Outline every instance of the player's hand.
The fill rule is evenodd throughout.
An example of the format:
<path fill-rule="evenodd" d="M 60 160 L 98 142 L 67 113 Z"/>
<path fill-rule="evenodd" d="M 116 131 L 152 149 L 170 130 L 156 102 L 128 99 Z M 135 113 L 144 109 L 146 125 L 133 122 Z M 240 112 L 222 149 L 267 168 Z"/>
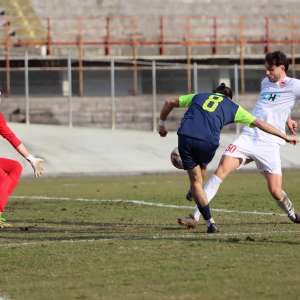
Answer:
<path fill-rule="evenodd" d="M 287 135 L 286 142 L 291 143 L 289 144 L 297 145 L 295 144 L 299 143 L 299 141 L 297 137 L 298 136 L 292 135 Z"/>
<path fill-rule="evenodd" d="M 36 177 L 41 177 L 44 171 L 44 161 L 43 159 L 32 156 L 31 156 L 27 158 L 27 159 L 31 165 L 33 169 L 35 178 Z"/>
<path fill-rule="evenodd" d="M 158 132 L 161 137 L 165 137 L 166 136 L 168 132 L 165 126 L 159 126 L 158 128 Z"/>
<path fill-rule="evenodd" d="M 158 125 L 158 133 L 159 133 L 161 137 L 165 137 L 166 136 L 168 132 L 165 125 L 165 120 L 160 119 Z"/>
<path fill-rule="evenodd" d="M 297 121 L 293 120 L 290 118 L 289 118 L 286 123 L 287 126 L 290 132 L 294 135 L 296 134 L 298 129 L 298 125 Z"/>

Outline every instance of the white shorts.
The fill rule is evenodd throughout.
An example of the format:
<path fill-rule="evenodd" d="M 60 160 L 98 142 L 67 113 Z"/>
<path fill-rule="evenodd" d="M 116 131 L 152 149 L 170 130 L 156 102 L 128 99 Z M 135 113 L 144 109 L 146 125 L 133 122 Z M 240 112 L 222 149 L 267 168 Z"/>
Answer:
<path fill-rule="evenodd" d="M 255 162 L 258 169 L 262 172 L 267 172 L 273 174 L 282 175 L 281 168 L 280 149 L 280 145 L 276 143 L 269 142 L 265 142 L 260 140 L 254 140 L 252 136 L 241 134 L 238 138 L 233 141 L 226 149 L 223 154 L 224 155 L 239 158 L 243 161 L 241 166 L 245 164 L 249 160 Z"/>

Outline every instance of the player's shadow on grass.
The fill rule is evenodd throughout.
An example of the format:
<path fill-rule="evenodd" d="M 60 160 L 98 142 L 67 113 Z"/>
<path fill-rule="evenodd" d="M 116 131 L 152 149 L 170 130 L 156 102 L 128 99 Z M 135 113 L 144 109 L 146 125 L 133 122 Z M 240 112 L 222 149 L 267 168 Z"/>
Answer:
<path fill-rule="evenodd" d="M 36 231 L 40 230 L 45 232 L 49 231 L 53 232 L 58 231 L 76 231 L 76 227 L 78 231 L 90 231 L 92 227 L 94 231 L 114 229 L 113 230 L 130 228 L 143 229 L 150 228 L 159 230 L 163 228 L 165 229 L 172 229 L 176 230 L 176 223 L 172 228 L 171 225 L 162 224 L 158 224 L 121 222 L 97 222 L 75 221 L 63 221 L 43 220 L 39 220 L 35 221 L 31 220 L 23 220 L 15 220 L 11 223 L 15 226 L 10 229 L 18 228 L 22 231 L 22 228 L 27 228 Z M 28 223 L 34 225 L 22 225 Z M 18 224 L 23 224 L 19 226 Z"/>
<path fill-rule="evenodd" d="M 41 221 L 23 220 L 21 221 L 15 219 L 12 223 L 13 227 L 3 229 L 2 232 L 8 232 L 13 233 L 18 235 L 22 235 L 27 234 L 26 239 L 31 235 L 42 233 L 57 234 L 99 234 L 109 234 L 113 235 L 118 234 L 122 235 L 123 234 L 130 233 L 134 234 L 146 232 L 158 233 L 162 231 L 171 229 L 171 225 L 159 224 L 136 223 L 132 223 L 90 222 L 82 222 L 64 221 L 60 222 L 56 221 L 49 221 L 45 220 Z M 181 229 L 174 225 L 172 229 L 176 231 L 176 230 Z M 27 223 L 34 225 L 23 225 Z M 1 240 L 1 234 L 0 237 Z"/>
<path fill-rule="evenodd" d="M 112 222 L 98 222 L 76 221 L 56 221 L 44 219 L 40 220 L 35 220 L 27 219 L 17 220 L 19 219 L 13 221 L 13 223 L 21 223 L 40 224 L 63 225 L 84 226 L 109 227 L 113 226 L 124 227 L 128 226 L 145 227 L 155 227 L 159 228 L 163 227 L 164 230 L 168 230 L 172 231 L 177 230 L 186 230 L 186 228 L 177 225 L 174 220 L 174 224 L 157 224 L 149 223 L 151 224 L 140 223 L 136 223 L 124 222 L 120 223 Z M 229 226 L 246 226 L 269 225 L 289 225 L 293 224 L 289 221 L 277 221 L 257 221 L 249 222 L 251 221 L 243 222 L 231 222 Z M 218 222 L 218 226 L 228 226 L 228 223 Z M 203 221 L 203 223 L 199 223 L 200 226 L 205 225 Z"/>
<path fill-rule="evenodd" d="M 116 241 L 175 241 L 186 242 L 188 243 L 193 242 L 193 243 L 197 242 L 201 243 L 206 242 L 206 243 L 229 244 L 237 244 L 246 245 L 244 244 L 255 246 L 264 246 L 267 244 L 272 244 L 276 245 L 280 244 L 287 245 L 300 245 L 300 241 L 296 241 L 286 240 L 283 241 L 275 240 L 266 237 L 264 238 L 261 237 L 257 239 L 251 238 L 234 238 L 230 237 L 226 238 L 221 238 L 216 235 L 214 237 L 202 235 L 190 237 L 190 236 L 185 237 L 181 236 L 168 237 L 162 236 L 149 236 L 145 235 L 141 236 L 133 235 L 119 235 L 83 236 L 57 237 L 47 237 L 26 238 L 26 239 L 19 237 L 9 237 L 9 242 L 5 238 L 5 245 L 8 246 L 10 242 L 14 242 L 18 241 L 19 244 L 26 243 L 32 243 L 37 244 L 61 242 L 79 242 Z M 195 244 L 191 245 L 184 245 L 188 247 L 191 246 L 195 246 Z"/>
<path fill-rule="evenodd" d="M 73 222 L 68 221 L 62 222 L 46 221 L 34 222 L 28 220 L 28 223 L 43 224 L 43 226 L 17 226 L 18 221 L 15 221 L 14 227 L 5 229 L 0 231 L 0 241 L 2 240 L 6 243 L 13 241 L 21 244 L 25 242 L 39 243 L 48 242 L 63 242 L 96 241 L 167 241 L 196 242 L 242 244 L 246 243 L 250 245 L 281 244 L 300 245 L 300 241 L 285 240 L 279 241 L 270 236 L 273 232 L 268 232 L 257 235 L 250 233 L 246 235 L 238 232 L 234 233 L 223 233 L 208 235 L 205 232 L 205 226 L 190 231 L 184 230 L 177 225 L 163 224 L 151 224 L 113 223 Z M 24 224 L 24 220 L 18 222 Z M 45 234 L 43 237 L 39 234 Z M 172 235 L 169 234 L 172 230 Z"/>

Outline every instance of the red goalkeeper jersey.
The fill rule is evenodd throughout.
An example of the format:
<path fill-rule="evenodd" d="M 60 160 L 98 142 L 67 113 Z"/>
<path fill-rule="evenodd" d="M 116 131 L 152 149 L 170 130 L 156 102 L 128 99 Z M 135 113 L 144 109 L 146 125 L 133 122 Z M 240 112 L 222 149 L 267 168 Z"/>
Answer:
<path fill-rule="evenodd" d="M 0 111 L 0 135 L 4 138 L 15 148 L 16 148 L 22 143 L 21 141 L 8 126 L 4 116 Z"/>

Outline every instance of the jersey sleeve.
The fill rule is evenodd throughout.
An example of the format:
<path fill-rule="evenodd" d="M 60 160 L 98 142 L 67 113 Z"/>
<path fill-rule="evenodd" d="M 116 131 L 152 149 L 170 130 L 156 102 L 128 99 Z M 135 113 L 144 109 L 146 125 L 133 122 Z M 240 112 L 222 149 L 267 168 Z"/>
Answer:
<path fill-rule="evenodd" d="M 183 95 L 179 96 L 179 107 L 186 107 L 190 106 L 193 98 L 196 94 L 186 94 L 188 95 Z"/>
<path fill-rule="evenodd" d="M 252 114 L 243 108 L 244 107 L 239 106 L 237 111 L 236 112 L 234 120 L 235 123 L 240 123 L 245 125 L 251 127 L 251 125 L 256 119 L 256 117 Z"/>
<path fill-rule="evenodd" d="M 6 121 L 2 113 L 0 113 L 0 135 L 4 138 L 15 148 L 16 148 L 22 143 L 21 141 L 13 132 L 8 126 Z"/>

